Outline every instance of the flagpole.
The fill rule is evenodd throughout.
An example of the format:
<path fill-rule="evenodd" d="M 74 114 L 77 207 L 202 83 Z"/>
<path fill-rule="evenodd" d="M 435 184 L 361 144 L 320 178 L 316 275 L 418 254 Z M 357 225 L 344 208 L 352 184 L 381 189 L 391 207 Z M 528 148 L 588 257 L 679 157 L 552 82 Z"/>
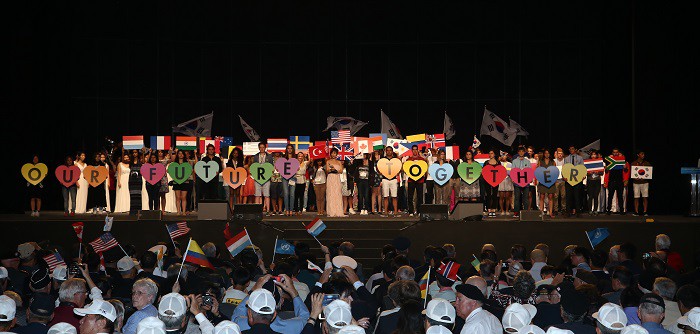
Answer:
<path fill-rule="evenodd" d="M 431 266 L 429 266 L 427 275 L 426 288 L 426 295 L 424 299 L 424 308 L 426 307 L 427 303 L 427 297 L 429 293 L 430 281 L 429 282 L 430 276 Z"/>
<path fill-rule="evenodd" d="M 190 243 L 191 245 L 192 238 L 190 238 L 188 242 L 188 243 L 187 247 L 186 252 L 183 256 L 183 258 L 180 269 L 179 270 L 178 275 L 176 279 L 176 281 L 179 281 L 180 275 L 184 266 L 185 261 L 187 253 L 187 252 L 189 249 Z"/>
<path fill-rule="evenodd" d="M 82 240 L 80 240 L 79 245 L 79 263 L 82 263 Z"/>
<path fill-rule="evenodd" d="M 118 247 L 122 250 L 125 255 L 125 256 L 130 257 L 129 255 L 117 241 L 117 243 Z"/>
<path fill-rule="evenodd" d="M 324 246 L 323 245 L 316 237 L 316 236 L 310 233 L 309 233 L 319 244 L 320 246 Z M 303 222 L 300 223 L 304 226 L 305 230 L 306 228 L 306 224 L 305 226 Z M 307 231 L 308 233 L 308 230 Z"/>
<path fill-rule="evenodd" d="M 276 235 L 276 237 L 273 251 L 272 262 L 270 263 L 274 263 L 276 251 L 276 248 L 278 240 L 278 235 Z M 252 241 L 251 242 L 252 244 Z"/>
<path fill-rule="evenodd" d="M 173 252 L 177 247 L 172 236 L 169 231 L 167 227 L 168 227 L 168 225 L 166 222 L 165 227 L 166 225 L 166 229 L 168 232 L 168 236 L 169 234 L 172 243 L 174 247 L 174 248 Z"/>
<path fill-rule="evenodd" d="M 589 233 L 588 235 L 587 231 L 584 231 L 584 232 L 586 235 L 587 239 L 588 239 L 590 244 L 591 244 L 593 251 L 594 249 L 594 247 L 590 238 Z"/>

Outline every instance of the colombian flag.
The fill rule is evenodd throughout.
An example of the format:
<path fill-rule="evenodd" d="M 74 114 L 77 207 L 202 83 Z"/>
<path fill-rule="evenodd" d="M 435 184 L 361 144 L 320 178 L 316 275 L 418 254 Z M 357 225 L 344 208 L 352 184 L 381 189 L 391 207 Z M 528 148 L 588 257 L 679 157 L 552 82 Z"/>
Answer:
<path fill-rule="evenodd" d="M 425 299 L 427 298 L 428 290 L 430 284 L 429 280 L 430 274 L 430 270 L 431 268 L 429 266 L 428 270 L 419 282 L 419 286 L 421 291 L 421 298 Z"/>
<path fill-rule="evenodd" d="M 215 269 L 213 265 L 209 262 L 206 256 L 203 252 L 200 247 L 194 239 L 190 239 L 185 255 L 184 261 L 192 263 L 213 269 Z"/>

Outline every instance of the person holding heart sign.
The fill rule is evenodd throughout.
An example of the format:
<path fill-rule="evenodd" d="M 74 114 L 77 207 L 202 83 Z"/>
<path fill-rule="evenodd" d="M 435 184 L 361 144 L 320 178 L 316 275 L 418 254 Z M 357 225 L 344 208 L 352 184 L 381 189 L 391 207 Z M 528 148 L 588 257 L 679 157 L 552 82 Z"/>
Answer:
<path fill-rule="evenodd" d="M 582 181 L 586 178 L 586 173 L 582 173 L 583 175 L 576 169 L 572 168 L 570 173 L 567 175 L 562 175 L 562 180 L 566 181 L 565 185 L 567 197 L 567 207 L 569 211 L 564 215 L 566 216 L 572 214 L 578 217 L 580 214 L 580 209 L 582 206 L 583 185 Z M 565 159 L 565 164 L 571 164 L 574 166 L 584 165 L 583 158 L 579 155 L 577 150 L 573 144 L 569 148 L 570 154 Z M 579 183 L 572 185 L 572 183 L 576 181 Z"/>
<path fill-rule="evenodd" d="M 219 193 L 218 188 L 219 186 L 218 177 L 215 177 L 207 182 L 201 182 L 201 194 L 200 199 L 219 199 Z M 223 170 L 223 166 L 221 158 L 215 155 L 215 146 L 212 144 L 208 144 L 206 147 L 206 156 L 200 160 L 206 163 L 211 161 L 215 162 L 218 166 L 217 174 Z"/>
<path fill-rule="evenodd" d="M 496 212 L 498 208 L 498 200 L 499 202 L 498 192 L 499 184 L 492 185 L 487 182 L 484 186 L 486 192 L 485 194 L 486 204 L 488 212 L 488 217 L 496 217 Z M 485 164 L 485 166 L 491 166 L 491 168 L 495 168 L 501 164 L 496 158 L 495 151 L 491 150 L 488 152 L 489 160 Z"/>
<path fill-rule="evenodd" d="M 31 216 L 36 217 L 40 216 L 41 205 L 43 190 L 43 185 L 41 182 L 34 184 L 27 182 L 27 187 L 28 193 L 30 200 L 30 206 L 32 211 Z M 32 157 L 32 164 L 35 165 L 39 164 L 39 158 L 37 154 Z"/>
<path fill-rule="evenodd" d="M 70 156 L 66 156 L 64 160 L 64 165 L 58 168 L 65 168 L 63 173 L 60 173 L 60 169 L 57 169 L 57 175 L 62 184 L 61 188 L 64 202 L 64 216 L 68 216 L 69 214 L 74 217 L 75 213 L 76 204 L 77 188 L 75 178 L 77 178 L 77 173 L 68 173 L 65 169 L 75 168 L 73 158 Z M 64 177 L 68 175 L 72 176 L 69 180 Z M 58 174 L 63 174 L 59 177 Z"/>
<path fill-rule="evenodd" d="M 546 187 L 542 182 L 538 182 L 537 187 L 537 192 L 539 193 L 540 201 L 540 210 L 542 211 L 543 215 L 547 213 L 547 209 L 550 217 L 554 219 L 553 203 L 554 205 L 554 194 L 557 188 L 553 185 Z M 538 163 L 538 167 L 541 167 L 546 169 L 550 167 L 556 167 L 556 164 L 552 158 L 549 150 L 545 149 L 541 158 Z M 549 199 L 545 209 L 545 198 Z"/>
<path fill-rule="evenodd" d="M 87 204 L 88 191 L 89 185 L 83 174 L 84 169 L 87 167 L 86 158 L 86 154 L 82 152 L 78 152 L 74 163 L 80 170 L 80 174 L 77 184 L 76 182 L 77 190 L 75 212 L 79 214 L 86 212 Z"/>
<path fill-rule="evenodd" d="M 478 182 L 478 178 L 479 174 L 476 174 L 477 180 L 469 184 L 465 180 L 461 179 L 460 186 L 458 196 L 460 201 L 477 201 L 481 197 L 480 188 L 480 183 Z M 472 151 L 467 150 L 464 155 L 464 161 L 460 164 L 465 164 L 469 165 L 475 163 Z M 459 171 L 459 164 L 457 169 Z M 479 165 L 479 172 L 481 169 Z"/>
<path fill-rule="evenodd" d="M 529 183 L 524 185 L 518 184 L 519 180 L 513 179 L 514 181 L 514 218 L 518 218 L 521 210 L 529 208 L 528 197 L 529 199 Z M 531 170 L 531 164 L 528 158 L 525 157 L 525 148 L 522 146 L 518 146 L 518 156 L 512 160 L 513 169 Z M 526 173 L 526 171 L 521 172 L 517 172 L 519 177 Z"/>
<path fill-rule="evenodd" d="M 236 147 L 230 152 L 226 166 L 235 169 L 243 166 L 243 154 L 241 148 Z M 236 188 L 229 187 L 229 204 L 232 209 L 234 204 L 243 202 L 240 195 L 242 187 L 240 186 Z"/>

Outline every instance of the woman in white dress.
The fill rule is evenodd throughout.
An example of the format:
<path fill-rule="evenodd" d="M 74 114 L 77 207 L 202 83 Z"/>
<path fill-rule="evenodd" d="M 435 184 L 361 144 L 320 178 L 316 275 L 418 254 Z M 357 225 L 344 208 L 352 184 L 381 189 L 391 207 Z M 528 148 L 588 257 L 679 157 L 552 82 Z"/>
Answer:
<path fill-rule="evenodd" d="M 114 212 L 118 213 L 128 212 L 130 208 L 129 180 L 130 168 L 129 164 L 130 160 L 130 156 L 128 154 L 124 154 L 121 160 L 123 160 L 117 165 L 116 176 L 117 181 L 116 200 Z"/>
<path fill-rule="evenodd" d="M 87 165 L 85 162 L 86 156 L 84 152 L 77 152 L 76 159 L 74 163 L 80 170 L 80 177 L 77 183 L 76 207 L 75 211 L 78 215 L 86 212 L 87 201 L 89 184 L 85 178 L 84 179 L 83 171 Z"/>

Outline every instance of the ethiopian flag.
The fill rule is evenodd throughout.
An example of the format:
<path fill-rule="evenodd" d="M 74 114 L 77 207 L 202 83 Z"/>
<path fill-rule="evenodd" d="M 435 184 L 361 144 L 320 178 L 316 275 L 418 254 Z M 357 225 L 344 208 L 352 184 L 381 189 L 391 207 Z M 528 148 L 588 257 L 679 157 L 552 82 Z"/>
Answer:
<path fill-rule="evenodd" d="M 619 156 L 615 156 L 609 155 L 611 156 L 607 156 L 604 160 L 606 165 L 605 169 L 609 171 L 610 170 L 620 170 L 624 169 L 625 163 L 626 165 L 625 158 L 625 157 L 621 155 Z"/>
<path fill-rule="evenodd" d="M 188 262 L 213 269 L 215 269 L 213 265 L 209 262 L 206 256 L 203 252 L 200 247 L 194 239 L 190 239 L 185 256 L 184 261 Z"/>

